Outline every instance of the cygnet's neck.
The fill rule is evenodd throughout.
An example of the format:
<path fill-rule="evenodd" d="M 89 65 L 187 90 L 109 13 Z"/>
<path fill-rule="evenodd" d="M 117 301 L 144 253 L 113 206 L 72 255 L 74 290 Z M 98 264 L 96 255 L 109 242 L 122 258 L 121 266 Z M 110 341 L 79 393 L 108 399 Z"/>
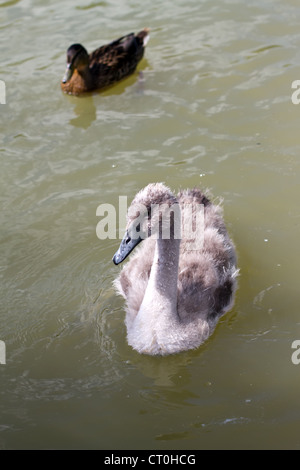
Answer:
<path fill-rule="evenodd" d="M 177 287 L 180 241 L 179 239 L 163 240 L 158 239 L 156 243 L 154 258 L 149 279 L 143 300 L 136 318 L 128 332 L 128 342 L 137 350 L 142 353 L 153 354 L 168 354 L 178 351 L 178 337 L 174 337 L 174 333 L 181 332 L 181 328 L 178 316 L 177 307 Z"/>
<path fill-rule="evenodd" d="M 178 319 L 177 308 L 177 290 L 178 272 L 180 245 L 180 239 L 157 239 L 154 257 L 150 275 L 148 283 L 140 309 L 140 313 L 144 313 L 153 318 L 159 318 L 159 324 L 165 323 L 167 327 L 168 323 Z"/>

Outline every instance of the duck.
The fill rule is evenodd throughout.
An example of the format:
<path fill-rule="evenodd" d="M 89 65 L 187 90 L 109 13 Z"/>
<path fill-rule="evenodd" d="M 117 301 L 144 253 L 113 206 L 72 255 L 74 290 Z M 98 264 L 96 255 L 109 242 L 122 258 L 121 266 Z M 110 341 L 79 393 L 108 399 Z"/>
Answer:
<path fill-rule="evenodd" d="M 119 265 L 132 253 L 128 262 L 123 267 L 113 283 L 117 294 L 121 295 L 125 299 L 127 342 L 137 352 L 154 356 L 164 356 L 198 348 L 208 339 L 213 332 L 220 317 L 232 308 L 237 285 L 237 279 L 239 272 L 235 246 L 226 229 L 221 204 L 215 204 L 198 188 L 182 190 L 176 195 L 163 183 L 151 183 L 135 195 L 127 213 L 127 223 L 124 236 L 113 258 L 114 265 Z"/>
<path fill-rule="evenodd" d="M 149 39 L 149 28 L 145 28 L 137 34 L 131 33 L 121 37 L 106 45 L 101 46 L 93 52 L 89 54 L 85 48 L 80 44 L 72 44 L 67 51 L 67 68 L 61 83 L 61 88 L 63 92 L 74 95 L 79 95 L 83 93 L 98 90 L 110 86 L 133 73 L 144 54 L 145 47 Z"/>

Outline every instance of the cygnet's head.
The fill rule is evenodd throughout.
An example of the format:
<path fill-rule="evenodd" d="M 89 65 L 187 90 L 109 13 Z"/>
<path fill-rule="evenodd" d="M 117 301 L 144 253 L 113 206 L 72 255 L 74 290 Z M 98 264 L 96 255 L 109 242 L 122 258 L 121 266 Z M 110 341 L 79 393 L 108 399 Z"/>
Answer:
<path fill-rule="evenodd" d="M 157 238 L 178 238 L 174 233 L 174 226 L 180 231 L 180 224 L 175 223 L 180 220 L 180 212 L 179 205 L 176 198 L 172 193 L 170 189 L 162 183 L 154 183 L 148 185 L 135 196 L 128 210 L 126 231 L 119 248 L 113 258 L 113 262 L 117 264 L 121 263 L 142 240 L 151 236 Z"/>

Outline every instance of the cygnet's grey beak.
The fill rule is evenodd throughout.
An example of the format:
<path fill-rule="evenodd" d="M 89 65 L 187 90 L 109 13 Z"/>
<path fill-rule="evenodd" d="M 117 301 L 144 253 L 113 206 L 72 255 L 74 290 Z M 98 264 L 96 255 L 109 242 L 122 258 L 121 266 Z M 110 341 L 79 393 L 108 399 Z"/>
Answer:
<path fill-rule="evenodd" d="M 118 250 L 113 257 L 113 261 L 115 265 L 117 265 L 121 263 L 143 239 L 140 237 L 133 239 L 132 239 L 129 234 L 127 230 L 121 242 Z"/>

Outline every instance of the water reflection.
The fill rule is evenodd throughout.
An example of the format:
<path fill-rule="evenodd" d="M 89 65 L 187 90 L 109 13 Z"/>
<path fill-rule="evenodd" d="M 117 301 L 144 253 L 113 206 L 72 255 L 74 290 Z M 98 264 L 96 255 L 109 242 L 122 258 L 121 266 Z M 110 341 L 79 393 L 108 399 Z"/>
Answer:
<path fill-rule="evenodd" d="M 21 1 L 22 0 L 10 0 L 5 2 L 1 4 L 0 3 L 0 7 L 9 7 L 15 5 Z"/>
<path fill-rule="evenodd" d="M 153 379 L 154 385 L 165 387 L 174 386 L 174 382 L 179 381 L 186 384 L 189 382 L 189 376 L 188 365 L 191 363 L 194 352 L 189 352 L 163 357 L 160 356 L 156 357 L 144 355 L 140 355 L 133 352 L 131 356 L 130 363 L 146 377 Z"/>
<path fill-rule="evenodd" d="M 88 96 L 89 95 L 82 97 L 76 97 L 76 103 L 74 108 L 74 112 L 76 117 L 71 119 L 69 122 L 72 126 L 80 128 L 87 129 L 97 117 L 95 104 L 94 102 L 94 98 L 92 95 Z"/>
<path fill-rule="evenodd" d="M 114 96 L 121 96 L 128 92 L 132 96 L 136 97 L 144 95 L 146 83 L 146 79 L 143 72 L 141 71 L 123 80 L 117 84 L 96 92 L 86 93 L 81 96 L 75 96 L 66 95 L 72 104 L 75 103 L 74 110 L 75 117 L 68 122 L 75 127 L 85 129 L 89 128 L 93 122 L 97 120 L 97 110 L 96 103 L 99 107 L 100 100 L 105 100 L 107 97 L 110 98 Z M 147 66 L 147 61 L 143 60 L 143 67 Z"/>

